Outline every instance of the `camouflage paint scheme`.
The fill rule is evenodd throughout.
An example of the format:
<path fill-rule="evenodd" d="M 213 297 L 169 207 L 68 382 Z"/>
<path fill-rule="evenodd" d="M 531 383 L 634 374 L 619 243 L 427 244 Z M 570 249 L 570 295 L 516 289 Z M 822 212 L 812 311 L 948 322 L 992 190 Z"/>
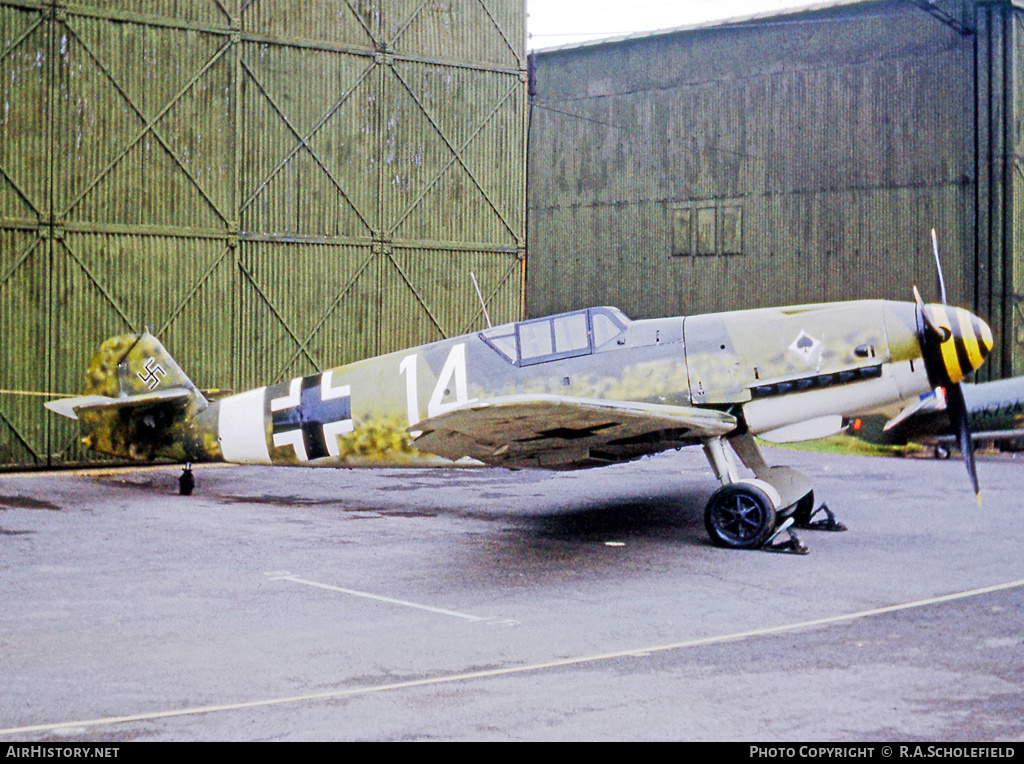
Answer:
<path fill-rule="evenodd" d="M 788 543 L 771 543 L 788 526 L 815 528 L 812 482 L 791 467 L 766 465 L 753 436 L 782 442 L 819 437 L 840 431 L 848 418 L 907 404 L 938 385 L 954 385 L 980 365 L 992 346 L 992 334 L 983 321 L 963 310 L 921 303 L 865 301 L 633 321 L 614 308 L 601 307 L 503 325 L 232 395 L 216 395 L 198 390 L 158 341 L 148 333 L 107 339 L 91 362 L 84 396 L 45 404 L 52 410 L 79 420 L 86 446 L 128 459 L 335 467 L 478 465 L 518 468 L 575 469 L 625 462 L 672 448 L 700 444 L 722 485 L 705 507 L 705 525 L 714 543 L 731 548 L 807 552 L 791 531 Z M 755 477 L 742 477 L 725 443 Z M 192 492 L 193 479 L 187 468 L 181 478 L 182 493 Z M 978 493 L 972 454 L 967 468 Z M 830 515 L 829 528 L 842 530 Z"/>
<path fill-rule="evenodd" d="M 345 467 L 479 463 L 497 466 L 572 469 L 626 461 L 664 450 L 748 432 L 783 441 L 838 432 L 841 420 L 916 399 L 935 385 L 935 369 L 925 369 L 920 306 L 908 302 L 861 301 L 635 321 L 613 308 L 597 308 L 496 327 L 220 398 L 199 391 L 156 339 L 147 333 L 107 339 L 91 362 L 83 397 L 48 404 L 52 409 L 79 419 L 86 446 L 128 459 Z M 980 363 L 992 342 L 988 326 L 968 312 L 951 307 L 946 323 L 957 328 L 947 342 L 945 377 L 958 380 Z"/>

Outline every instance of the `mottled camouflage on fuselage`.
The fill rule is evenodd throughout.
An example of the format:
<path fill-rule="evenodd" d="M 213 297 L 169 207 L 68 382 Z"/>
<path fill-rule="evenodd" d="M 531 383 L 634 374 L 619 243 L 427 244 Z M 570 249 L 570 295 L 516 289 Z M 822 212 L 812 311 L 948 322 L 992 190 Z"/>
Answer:
<path fill-rule="evenodd" d="M 873 401 L 845 394 L 851 384 L 873 379 L 889 403 L 928 389 L 921 358 L 917 315 L 913 303 L 865 301 L 637 321 L 630 321 L 615 309 L 601 308 L 490 329 L 381 356 L 220 399 L 207 400 L 151 335 L 128 335 L 107 340 L 91 363 L 85 392 L 116 401 L 78 409 L 85 443 L 95 449 L 127 458 L 323 466 L 438 465 L 439 458 L 416 449 L 417 424 L 478 403 L 515 396 L 553 396 L 686 407 L 713 407 L 737 416 L 752 401 L 785 400 L 783 418 L 800 415 L 801 402 L 846 414 Z M 551 353 L 528 356 L 523 348 L 528 324 L 542 340 L 546 320 L 551 322 Z M 560 338 L 560 319 L 567 325 L 589 327 L 583 340 Z M 679 444 L 681 428 L 661 443 L 652 435 L 646 453 Z M 909 365 L 896 376 L 889 372 L 894 364 Z M 117 401 L 135 400 L 131 408 L 117 408 Z M 559 342 L 568 342 L 569 351 L 560 353 Z"/>

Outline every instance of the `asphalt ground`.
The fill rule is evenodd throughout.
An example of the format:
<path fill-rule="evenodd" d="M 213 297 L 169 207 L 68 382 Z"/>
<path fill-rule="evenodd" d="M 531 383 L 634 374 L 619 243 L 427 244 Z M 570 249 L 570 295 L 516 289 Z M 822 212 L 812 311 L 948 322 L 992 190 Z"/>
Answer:
<path fill-rule="evenodd" d="M 769 462 L 801 468 L 849 530 L 841 533 L 801 532 L 808 556 L 713 548 L 703 528 L 703 505 L 717 485 L 699 448 L 577 474 L 505 470 L 355 471 L 227 467 L 197 469 L 194 495 L 177 496 L 177 468 L 0 476 L 0 741 L 455 740 L 1024 741 L 1024 456 L 979 456 L 984 506 L 978 509 L 960 462 L 765 451 Z"/>

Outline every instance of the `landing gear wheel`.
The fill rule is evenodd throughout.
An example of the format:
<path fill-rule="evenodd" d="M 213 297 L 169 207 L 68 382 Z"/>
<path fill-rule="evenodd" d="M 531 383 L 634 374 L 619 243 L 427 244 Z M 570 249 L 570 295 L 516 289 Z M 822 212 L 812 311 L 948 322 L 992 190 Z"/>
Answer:
<path fill-rule="evenodd" d="M 709 499 L 705 512 L 705 526 L 713 542 L 719 546 L 736 549 L 757 549 L 763 546 L 774 530 L 776 519 L 775 507 L 766 493 L 755 486 L 739 483 L 722 486 Z"/>

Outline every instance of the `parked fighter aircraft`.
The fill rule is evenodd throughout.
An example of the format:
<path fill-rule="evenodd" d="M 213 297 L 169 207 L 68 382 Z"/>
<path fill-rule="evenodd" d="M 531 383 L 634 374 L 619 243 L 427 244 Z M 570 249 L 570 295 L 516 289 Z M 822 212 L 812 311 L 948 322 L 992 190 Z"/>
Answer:
<path fill-rule="evenodd" d="M 672 448 L 701 444 L 722 486 L 708 500 L 704 522 L 714 543 L 731 548 L 759 548 L 793 522 L 807 527 L 814 510 L 810 479 L 788 467 L 768 467 L 752 436 L 782 441 L 821 437 L 841 430 L 843 419 L 914 399 L 937 385 L 958 391 L 961 378 L 980 365 L 993 344 L 989 326 L 966 310 L 925 304 L 861 301 L 632 321 L 615 308 L 600 307 L 502 325 L 217 399 L 202 393 L 151 334 L 118 336 L 105 341 L 89 366 L 84 396 L 48 403 L 50 409 L 79 420 L 85 445 L 122 458 L 340 467 L 473 463 L 514 468 L 575 469 L 625 462 Z M 755 476 L 743 479 L 726 443 Z M 968 465 L 977 490 L 973 461 Z"/>
<path fill-rule="evenodd" d="M 870 442 L 888 445 L 903 445 L 912 442 L 934 446 L 947 456 L 949 446 L 956 444 L 956 430 L 952 421 L 945 391 L 942 387 L 921 395 L 919 399 L 890 419 L 887 415 L 876 415 L 856 418 L 850 422 L 849 433 Z M 1010 379 L 962 386 L 966 409 L 973 440 L 1011 440 L 1024 442 L 1024 376 Z"/>

